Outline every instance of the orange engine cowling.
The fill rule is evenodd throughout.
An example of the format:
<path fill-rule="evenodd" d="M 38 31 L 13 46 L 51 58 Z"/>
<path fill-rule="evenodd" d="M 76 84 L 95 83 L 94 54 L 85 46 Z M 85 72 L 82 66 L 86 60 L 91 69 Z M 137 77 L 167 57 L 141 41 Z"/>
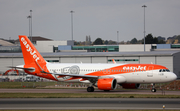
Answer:
<path fill-rule="evenodd" d="M 139 83 L 135 84 L 137 83 L 122 83 L 124 84 L 119 84 L 125 89 L 137 89 L 141 86 L 140 85 Z"/>
<path fill-rule="evenodd" d="M 116 89 L 117 83 L 116 79 L 112 78 L 105 78 L 101 79 L 98 79 L 97 84 L 98 89 L 103 90 L 112 90 Z"/>

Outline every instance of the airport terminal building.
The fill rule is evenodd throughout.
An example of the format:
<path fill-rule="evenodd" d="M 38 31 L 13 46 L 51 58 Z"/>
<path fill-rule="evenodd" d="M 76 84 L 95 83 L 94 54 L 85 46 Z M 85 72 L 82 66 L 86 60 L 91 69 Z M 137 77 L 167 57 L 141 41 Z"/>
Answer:
<path fill-rule="evenodd" d="M 145 51 L 144 50 L 144 45 L 142 44 L 130 44 L 108 45 L 99 45 L 89 46 L 91 45 L 85 46 L 74 46 L 74 41 L 68 40 L 70 41 L 54 41 L 46 38 L 38 37 L 33 37 L 32 41 L 37 49 L 45 59 L 46 61 L 56 63 L 100 63 L 98 64 L 104 63 L 113 64 L 112 59 L 116 60 L 117 65 L 119 63 L 139 63 L 152 64 L 150 63 L 162 65 L 166 67 L 171 71 L 177 74 L 178 78 L 180 78 L 180 67 L 179 69 L 180 63 L 180 44 L 146 44 Z M 0 74 L 2 74 L 8 70 L 9 70 L 8 66 L 12 66 L 23 65 L 24 63 L 23 56 L 21 52 L 21 48 L 19 42 L 19 40 L 15 41 L 17 42 L 15 46 L 13 45 L 6 45 L 8 43 L 0 41 Z M 6 43 L 5 45 L 4 45 L 2 44 Z"/>
<path fill-rule="evenodd" d="M 97 63 L 101 64 L 102 63 L 106 63 L 113 64 L 112 59 L 114 59 L 118 65 L 118 63 L 143 63 L 152 64 L 150 63 L 162 65 L 168 68 L 168 69 L 176 74 L 177 74 L 178 78 L 180 78 L 180 51 L 178 50 L 162 50 L 160 51 L 152 51 L 142 52 L 144 51 L 134 52 L 67 52 L 47 53 L 41 53 L 41 54 L 44 58 L 46 61 L 56 63 Z M 9 69 L 8 66 L 15 66 L 24 64 L 23 56 L 22 53 L 0 53 L 0 68 L 1 74 Z"/>

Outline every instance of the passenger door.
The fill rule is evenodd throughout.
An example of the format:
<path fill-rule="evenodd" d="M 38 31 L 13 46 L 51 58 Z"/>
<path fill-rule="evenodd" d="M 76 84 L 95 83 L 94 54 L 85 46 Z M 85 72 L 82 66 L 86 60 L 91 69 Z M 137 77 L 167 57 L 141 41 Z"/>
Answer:
<path fill-rule="evenodd" d="M 153 77 L 153 72 L 154 66 L 149 66 L 148 69 L 147 73 L 147 77 Z"/>

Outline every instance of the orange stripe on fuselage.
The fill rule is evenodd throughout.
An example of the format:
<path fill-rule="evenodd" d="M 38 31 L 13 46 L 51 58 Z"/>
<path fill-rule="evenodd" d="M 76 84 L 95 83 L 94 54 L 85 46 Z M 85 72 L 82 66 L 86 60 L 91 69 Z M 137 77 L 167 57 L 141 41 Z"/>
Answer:
<path fill-rule="evenodd" d="M 143 71 L 157 70 L 160 69 L 168 69 L 165 67 L 160 65 L 152 64 L 123 64 L 125 65 L 115 66 L 117 67 L 108 68 L 103 70 L 90 73 L 89 73 L 85 75 L 100 76 L 111 75 L 122 74 L 134 72 Z"/>

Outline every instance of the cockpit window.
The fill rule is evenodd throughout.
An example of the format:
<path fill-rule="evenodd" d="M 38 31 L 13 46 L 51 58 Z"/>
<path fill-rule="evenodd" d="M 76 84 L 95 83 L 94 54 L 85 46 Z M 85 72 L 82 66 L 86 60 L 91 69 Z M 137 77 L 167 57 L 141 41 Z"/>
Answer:
<path fill-rule="evenodd" d="M 168 69 L 160 69 L 159 72 L 170 72 L 170 70 Z"/>
<path fill-rule="evenodd" d="M 166 69 L 166 72 L 170 72 L 170 70 Z"/>

